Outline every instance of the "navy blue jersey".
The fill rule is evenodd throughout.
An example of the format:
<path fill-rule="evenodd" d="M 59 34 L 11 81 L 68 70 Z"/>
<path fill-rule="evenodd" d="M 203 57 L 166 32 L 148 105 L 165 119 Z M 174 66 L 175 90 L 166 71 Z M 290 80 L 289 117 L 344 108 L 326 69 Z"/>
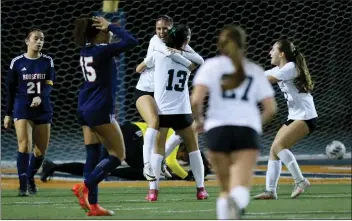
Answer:
<path fill-rule="evenodd" d="M 78 110 L 81 112 L 103 112 L 113 113 L 114 111 L 116 94 L 117 72 L 115 60 L 112 58 L 114 57 L 138 44 L 138 42 L 132 35 L 122 28 L 114 25 L 109 25 L 108 30 L 121 39 L 119 42 L 106 44 L 88 44 L 81 49 L 80 54 L 80 63 L 82 70 L 84 79 L 84 83 L 80 89 L 78 101 Z"/>
<path fill-rule="evenodd" d="M 24 55 L 21 55 L 13 59 L 11 63 L 6 82 L 8 91 L 7 98 L 6 115 L 11 116 L 14 110 L 14 115 L 21 115 L 21 117 L 25 117 L 27 115 L 33 115 L 34 112 L 39 114 L 45 112 L 52 112 L 52 108 L 50 100 L 50 94 L 53 83 L 55 80 L 55 73 L 53 59 L 47 55 L 41 54 L 39 58 L 35 59 L 28 58 Z M 30 107 L 33 98 L 40 95 L 42 102 L 38 107 Z"/>

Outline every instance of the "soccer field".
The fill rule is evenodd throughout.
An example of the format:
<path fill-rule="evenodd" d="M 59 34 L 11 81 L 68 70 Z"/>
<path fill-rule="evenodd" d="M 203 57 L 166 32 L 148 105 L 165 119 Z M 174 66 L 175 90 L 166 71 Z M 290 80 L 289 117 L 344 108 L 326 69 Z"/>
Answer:
<path fill-rule="evenodd" d="M 99 197 L 99 201 L 102 206 L 115 212 L 114 217 L 99 217 L 98 219 L 216 219 L 215 205 L 218 189 L 212 182 L 207 189 L 210 196 L 209 200 L 201 201 L 197 201 L 195 197 L 195 190 L 193 186 L 177 186 L 183 183 L 177 182 L 170 182 L 174 183 L 168 187 L 162 187 L 159 193 L 159 198 L 157 202 L 148 202 L 144 200 L 146 192 L 146 188 L 138 185 L 130 185 L 131 182 L 126 182 L 125 187 L 123 182 L 114 182 L 106 186 L 105 184 L 100 190 Z M 311 188 L 297 199 L 291 200 L 290 196 L 292 189 L 292 185 L 284 184 L 280 185 L 279 190 L 279 200 L 265 201 L 251 201 L 251 202 L 243 219 L 352 219 L 351 208 L 351 183 L 345 184 L 313 184 Z M 17 191 L 8 189 L 2 191 L 2 198 L 1 219 L 95 219 L 85 215 L 85 213 L 79 206 L 76 199 L 68 188 L 42 188 L 36 196 L 31 196 L 23 198 L 16 197 Z M 253 186 L 252 195 L 260 191 L 263 186 Z M 73 183 L 64 184 L 68 187 Z"/>

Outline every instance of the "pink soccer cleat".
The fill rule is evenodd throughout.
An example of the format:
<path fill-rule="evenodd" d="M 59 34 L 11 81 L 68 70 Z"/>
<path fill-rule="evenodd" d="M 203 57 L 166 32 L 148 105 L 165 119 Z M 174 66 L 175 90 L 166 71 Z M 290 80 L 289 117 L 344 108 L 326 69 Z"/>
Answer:
<path fill-rule="evenodd" d="M 208 198 L 208 194 L 205 189 L 204 187 L 200 187 L 202 188 L 197 188 L 197 199 L 200 200 L 204 200 Z"/>
<path fill-rule="evenodd" d="M 150 189 L 146 197 L 145 196 L 145 200 L 150 201 L 150 202 L 153 201 L 157 201 L 158 195 L 158 190 L 156 189 Z"/>

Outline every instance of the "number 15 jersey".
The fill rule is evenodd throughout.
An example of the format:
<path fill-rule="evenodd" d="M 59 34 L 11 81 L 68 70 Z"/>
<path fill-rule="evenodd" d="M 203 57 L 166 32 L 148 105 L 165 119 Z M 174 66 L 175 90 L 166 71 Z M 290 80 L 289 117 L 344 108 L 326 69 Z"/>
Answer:
<path fill-rule="evenodd" d="M 192 114 L 189 94 L 188 85 L 188 81 L 190 73 L 191 73 L 188 68 L 174 61 L 169 57 L 159 52 L 155 51 L 148 57 L 144 61 L 144 62 L 148 68 L 154 67 L 154 98 L 156 102 L 158 107 L 158 111 L 159 115 Z"/>

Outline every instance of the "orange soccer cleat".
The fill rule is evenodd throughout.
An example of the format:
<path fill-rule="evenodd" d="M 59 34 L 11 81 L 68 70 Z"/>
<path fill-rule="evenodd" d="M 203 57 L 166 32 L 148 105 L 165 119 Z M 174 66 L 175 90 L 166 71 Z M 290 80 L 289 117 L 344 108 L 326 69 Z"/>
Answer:
<path fill-rule="evenodd" d="M 78 183 L 80 184 L 75 184 L 72 189 L 72 191 L 77 198 L 78 198 L 80 206 L 82 207 L 82 209 L 86 210 L 86 211 L 90 209 L 90 206 L 88 200 L 88 189 L 85 185 L 84 183 Z"/>

